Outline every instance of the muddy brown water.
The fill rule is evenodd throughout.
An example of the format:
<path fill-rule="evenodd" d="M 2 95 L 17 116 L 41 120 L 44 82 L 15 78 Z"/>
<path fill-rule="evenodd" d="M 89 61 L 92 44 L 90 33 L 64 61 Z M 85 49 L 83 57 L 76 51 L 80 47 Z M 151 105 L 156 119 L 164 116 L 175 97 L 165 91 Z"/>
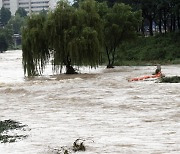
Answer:
<path fill-rule="evenodd" d="M 103 66 L 96 69 L 83 68 L 80 75 L 52 75 L 51 68 L 47 68 L 47 70 L 42 77 L 30 78 L 31 79 L 24 78 L 21 57 L 21 51 L 9 51 L 0 55 L 0 120 L 11 119 L 28 125 L 29 130 L 17 132 L 29 135 L 26 139 L 13 143 L 0 144 L 0 153 L 5 154 L 54 154 L 58 152 L 53 149 L 61 149 L 61 147 L 71 148 L 74 141 L 79 138 L 84 139 L 84 143 L 86 147 L 86 151 L 80 153 L 93 154 L 103 154 L 107 153 L 112 154 L 129 154 L 133 153 L 142 154 L 180 154 L 180 83 L 173 84 L 167 83 L 156 83 L 155 79 L 145 80 L 147 81 L 128 82 L 128 78 L 152 74 L 156 67 L 154 66 L 136 66 L 130 67 L 126 66 L 118 67 L 114 69 L 107 69 Z M 162 72 L 167 76 L 180 75 L 180 65 L 171 65 L 167 66 L 162 66 Z M 18 133 L 15 131 L 9 133 Z"/>

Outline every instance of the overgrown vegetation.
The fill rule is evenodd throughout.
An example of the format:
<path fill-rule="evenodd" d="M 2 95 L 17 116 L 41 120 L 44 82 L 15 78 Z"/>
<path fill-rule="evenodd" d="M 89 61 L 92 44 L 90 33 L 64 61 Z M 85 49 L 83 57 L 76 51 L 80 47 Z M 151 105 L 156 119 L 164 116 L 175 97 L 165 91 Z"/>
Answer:
<path fill-rule="evenodd" d="M 42 73 L 46 65 L 49 61 L 51 56 L 53 69 L 57 73 L 61 73 L 63 66 L 66 66 L 66 74 L 72 74 L 76 73 L 73 67 L 74 65 L 79 66 L 85 66 L 96 67 L 101 63 L 102 52 L 106 51 L 108 59 L 108 67 L 112 67 L 117 53 L 117 49 L 123 41 L 128 41 L 133 38 L 140 23 L 141 19 L 141 11 L 137 12 L 133 12 L 131 8 L 124 4 L 115 4 L 112 8 L 107 6 L 106 3 L 98 3 L 93 0 L 87 0 L 79 2 L 78 8 L 76 8 L 70 5 L 67 1 L 61 0 L 54 11 L 49 13 L 46 18 L 40 14 L 29 17 L 27 24 L 23 31 L 23 44 L 22 42 L 23 57 L 24 73 L 30 76 L 38 75 Z M 103 15 L 101 8 L 104 7 L 104 13 Z"/>
<path fill-rule="evenodd" d="M 15 33 L 21 35 L 21 27 L 24 26 L 23 39 L 23 57 L 24 73 L 29 76 L 41 75 L 50 59 L 51 59 L 53 71 L 57 73 L 61 73 L 63 67 L 66 66 L 66 73 L 69 74 L 77 73 L 72 66 L 79 66 L 84 65 L 92 67 L 96 67 L 103 62 L 108 67 L 113 67 L 113 65 L 147 65 L 157 63 L 180 63 L 179 49 L 180 35 L 179 30 L 180 32 L 180 0 L 94 0 L 75 0 L 73 5 L 69 4 L 67 0 L 60 0 L 55 10 L 48 12 L 42 12 L 38 15 L 29 16 L 27 24 L 24 25 L 27 12 L 21 8 L 17 9 L 15 16 L 11 16 L 10 11 L 2 7 L 0 11 L 0 52 L 3 52 L 11 48 L 17 49 L 17 42 L 12 40 Z M 134 41 L 130 43 L 129 41 Z"/>
<path fill-rule="evenodd" d="M 7 51 L 9 49 L 16 49 L 20 47 L 21 43 L 21 29 L 23 26 L 25 22 L 25 19 L 27 15 L 27 13 L 24 9 L 20 8 L 16 11 L 15 16 L 11 16 L 11 13 L 9 9 L 2 7 L 0 10 L 0 53 L 3 52 Z"/>
<path fill-rule="evenodd" d="M 175 76 L 171 77 L 164 77 L 160 79 L 160 83 L 180 83 L 180 76 Z"/>
<path fill-rule="evenodd" d="M 119 65 L 123 65 L 128 63 L 131 64 L 134 62 L 134 64 L 138 64 L 143 65 L 141 64 L 166 63 L 179 63 L 180 61 L 180 33 L 169 33 L 165 34 L 160 34 L 153 37 L 140 37 L 138 38 L 134 41 L 130 43 L 124 43 L 119 50 L 117 59 L 116 64 Z"/>
<path fill-rule="evenodd" d="M 0 121 L 0 142 L 3 143 L 10 142 L 14 142 L 18 139 L 22 139 L 28 137 L 25 135 L 8 135 L 7 132 L 11 130 L 18 129 L 20 129 L 27 126 L 28 125 L 22 125 L 21 123 L 11 120 L 3 120 L 5 121 Z"/>
<path fill-rule="evenodd" d="M 123 2 L 124 3 L 129 5 L 135 10 L 142 10 L 142 15 L 143 19 L 142 21 L 142 25 L 140 28 L 142 33 L 145 34 L 146 32 L 150 34 L 149 35 L 153 36 L 156 28 L 156 32 L 158 31 L 159 33 L 174 32 L 180 30 L 180 1 L 178 0 L 96 0 L 99 1 L 108 1 L 111 6 L 115 3 Z"/>
<path fill-rule="evenodd" d="M 0 53 L 5 51 L 9 48 L 8 47 L 12 46 L 13 41 L 12 34 L 13 34 L 12 29 L 8 29 L 7 27 L 3 28 L 0 27 Z"/>

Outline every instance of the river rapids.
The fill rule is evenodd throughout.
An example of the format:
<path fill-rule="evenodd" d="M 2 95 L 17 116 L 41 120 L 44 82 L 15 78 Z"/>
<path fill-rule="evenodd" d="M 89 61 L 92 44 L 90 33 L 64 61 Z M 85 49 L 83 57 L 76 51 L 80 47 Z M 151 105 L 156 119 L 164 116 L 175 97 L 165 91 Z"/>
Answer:
<path fill-rule="evenodd" d="M 51 71 L 51 67 L 47 66 L 46 72 L 40 77 L 28 78 L 24 76 L 22 65 L 22 52 L 18 50 L 0 54 L 0 120 L 12 119 L 28 126 L 24 132 L 18 132 L 28 135 L 28 137 L 13 143 L 0 143 L 0 154 L 58 154 L 62 148 L 72 149 L 73 142 L 77 139 L 82 139 L 87 151 L 75 153 L 96 154 L 180 154 L 180 83 L 158 83 L 156 79 L 152 79 L 141 81 L 128 82 L 128 79 L 135 77 L 146 75 L 151 75 L 155 70 L 156 66 L 122 66 L 111 69 L 106 69 L 104 65 L 93 70 L 85 67 L 80 68 L 81 73 L 77 75 L 53 75 Z M 162 72 L 167 76 L 171 76 L 180 75 L 180 65 L 162 65 Z M 70 153 L 74 153 L 71 149 Z"/>

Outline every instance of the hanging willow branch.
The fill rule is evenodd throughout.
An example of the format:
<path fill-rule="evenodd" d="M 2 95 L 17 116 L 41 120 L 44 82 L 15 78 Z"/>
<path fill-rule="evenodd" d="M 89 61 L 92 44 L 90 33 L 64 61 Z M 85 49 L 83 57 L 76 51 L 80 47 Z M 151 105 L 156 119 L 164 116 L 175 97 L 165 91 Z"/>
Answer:
<path fill-rule="evenodd" d="M 30 16 L 27 22 L 27 26 L 23 29 L 23 34 L 22 38 L 23 42 L 22 41 L 23 59 L 24 72 L 26 75 L 26 72 L 28 76 L 32 76 L 37 75 L 43 73 L 45 67 L 48 61 L 49 61 L 50 55 L 48 48 L 47 39 L 45 31 L 44 32 L 45 17 L 41 15 L 35 15 L 31 17 Z"/>
<path fill-rule="evenodd" d="M 44 16 L 40 15 L 35 15 L 28 19 L 27 26 L 23 31 L 23 62 L 25 75 L 27 72 L 28 76 L 39 74 L 42 73 L 51 55 L 52 57 L 52 65 L 55 72 L 61 73 L 62 68 L 65 64 L 66 66 L 75 65 L 79 66 L 84 65 L 88 65 L 92 67 L 96 67 L 99 63 L 101 46 L 102 42 L 102 26 L 100 17 L 97 12 L 95 5 L 95 1 L 89 0 L 81 3 L 81 7 L 77 8 L 72 7 L 68 2 L 64 1 L 59 1 L 57 8 L 52 12 L 48 14 L 47 21 Z"/>

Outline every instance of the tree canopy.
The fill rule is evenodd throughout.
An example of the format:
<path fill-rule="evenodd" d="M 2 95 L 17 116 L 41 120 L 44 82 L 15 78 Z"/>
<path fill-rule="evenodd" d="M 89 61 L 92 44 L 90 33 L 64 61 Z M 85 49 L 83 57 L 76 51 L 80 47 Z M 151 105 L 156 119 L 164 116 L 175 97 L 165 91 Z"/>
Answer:
<path fill-rule="evenodd" d="M 156 32 L 160 33 L 173 32 L 180 30 L 180 5 L 179 0 L 170 1 L 172 0 L 75 0 L 75 2 L 72 6 L 67 0 L 60 0 L 55 10 L 47 13 L 42 13 L 28 17 L 27 25 L 23 28 L 23 42 L 22 46 L 23 52 L 23 59 L 24 73 L 29 76 L 41 74 L 44 70 L 47 63 L 51 62 L 52 64 L 53 71 L 57 73 L 61 73 L 64 66 L 66 67 L 66 74 L 76 73 L 73 67 L 83 65 L 93 67 L 97 67 L 100 63 L 102 51 L 106 51 L 108 62 L 107 67 L 113 67 L 118 51 L 121 52 L 120 48 L 123 43 L 134 39 L 137 33 L 147 34 L 152 35 Z"/>
<path fill-rule="evenodd" d="M 2 52 L 6 51 L 8 47 L 8 43 L 4 34 L 0 33 L 0 52 Z"/>
<path fill-rule="evenodd" d="M 12 36 L 12 30 L 7 28 L 0 28 L 0 52 L 3 52 L 7 50 L 9 46 L 11 46 L 13 41 Z"/>
<path fill-rule="evenodd" d="M 21 17 L 26 17 L 27 15 L 27 13 L 25 9 L 20 7 L 19 9 L 18 7 L 18 9 L 15 14 L 15 15 L 19 15 Z"/>
<path fill-rule="evenodd" d="M 11 11 L 10 13 L 9 9 L 7 9 L 3 7 L 0 9 L 0 19 L 2 24 L 5 25 L 6 25 L 11 17 Z"/>
<path fill-rule="evenodd" d="M 48 49 L 48 41 L 46 33 L 44 27 L 45 21 L 45 17 L 41 15 L 34 15 L 30 17 L 28 17 L 26 28 L 23 29 L 22 37 L 23 37 L 22 45 L 23 55 L 23 60 L 24 72 L 28 74 L 30 76 L 37 75 L 37 73 L 41 74 L 43 71 L 47 62 L 48 62 L 50 55 L 50 53 Z"/>
<path fill-rule="evenodd" d="M 107 54 L 108 60 L 108 66 L 106 67 L 110 68 L 113 67 L 116 54 L 117 51 L 116 51 L 118 47 L 123 43 L 121 42 L 132 40 L 136 33 L 140 24 L 141 20 L 141 12 L 132 12 L 131 7 L 122 3 L 118 4 L 117 2 L 111 9 L 110 7 L 108 12 L 105 16 L 104 35 L 104 39 L 105 49 Z"/>
<path fill-rule="evenodd" d="M 25 20 L 23 16 L 22 18 L 19 14 L 15 14 L 17 15 L 11 17 L 11 18 L 6 26 L 7 28 L 8 26 L 8 28 L 13 30 L 13 34 L 21 34 L 21 29 L 25 22 Z"/>
<path fill-rule="evenodd" d="M 23 61 L 25 73 L 29 76 L 42 73 L 44 69 L 46 64 L 49 60 L 50 56 L 52 57 L 52 64 L 54 72 L 61 72 L 63 65 L 66 65 L 67 70 L 66 74 L 72 66 L 71 64 L 79 66 L 82 65 L 89 65 L 92 67 L 96 67 L 99 63 L 99 58 L 100 54 L 102 37 L 101 20 L 99 15 L 96 10 L 96 6 L 94 1 L 83 1 L 78 9 L 73 7 L 66 1 L 60 1 L 57 7 L 54 11 L 49 14 L 47 20 L 41 15 L 37 15 L 31 16 L 28 20 L 27 26 L 23 31 L 23 42 L 22 46 L 23 52 Z M 68 73 L 72 73 L 71 71 Z"/>

